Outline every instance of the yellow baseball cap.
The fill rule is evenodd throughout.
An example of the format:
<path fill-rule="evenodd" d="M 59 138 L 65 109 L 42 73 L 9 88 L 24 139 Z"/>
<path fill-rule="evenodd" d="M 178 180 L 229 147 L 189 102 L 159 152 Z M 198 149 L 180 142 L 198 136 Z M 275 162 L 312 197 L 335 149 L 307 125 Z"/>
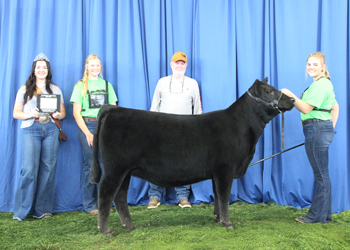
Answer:
<path fill-rule="evenodd" d="M 187 57 L 185 53 L 181 52 L 176 52 L 172 57 L 171 61 L 175 62 L 180 61 L 178 60 L 185 61 L 187 64 Z"/>

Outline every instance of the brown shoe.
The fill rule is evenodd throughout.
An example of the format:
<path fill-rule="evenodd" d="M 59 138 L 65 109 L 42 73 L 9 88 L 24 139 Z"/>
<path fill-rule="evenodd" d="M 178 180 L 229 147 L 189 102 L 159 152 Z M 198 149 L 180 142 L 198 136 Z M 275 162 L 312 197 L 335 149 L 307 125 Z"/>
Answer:
<path fill-rule="evenodd" d="M 179 201 L 179 206 L 182 208 L 191 208 L 191 205 L 188 200 L 189 199 L 183 198 Z"/>
<path fill-rule="evenodd" d="M 91 215 L 97 215 L 98 213 L 98 209 L 93 209 L 95 210 L 91 210 L 90 212 L 87 212 Z M 110 212 L 111 213 L 115 212 L 114 211 L 111 207 Z"/>
<path fill-rule="evenodd" d="M 147 206 L 148 209 L 152 209 L 156 208 L 160 205 L 160 201 L 159 200 L 155 198 L 151 198 Z"/>
<path fill-rule="evenodd" d="M 313 223 L 311 222 L 306 221 L 304 217 L 303 216 L 299 216 L 301 217 L 295 218 L 295 222 L 296 221 L 300 223 Z"/>
<path fill-rule="evenodd" d="M 98 209 L 96 209 L 89 211 L 88 214 L 93 215 L 98 215 Z"/>

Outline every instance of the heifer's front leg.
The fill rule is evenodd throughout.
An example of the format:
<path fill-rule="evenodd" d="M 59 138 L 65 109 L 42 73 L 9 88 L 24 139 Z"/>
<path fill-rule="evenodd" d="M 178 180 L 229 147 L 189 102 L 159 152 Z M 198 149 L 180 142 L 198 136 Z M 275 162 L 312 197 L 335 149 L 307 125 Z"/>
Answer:
<path fill-rule="evenodd" d="M 128 207 L 127 200 L 127 194 L 129 186 L 130 180 L 130 175 L 128 175 L 125 179 L 114 200 L 116 207 L 121 223 L 123 227 L 129 230 L 134 230 L 135 228 L 133 224 L 132 223 Z"/>
<path fill-rule="evenodd" d="M 221 224 L 225 227 L 231 229 L 233 229 L 233 227 L 229 217 L 229 203 L 231 190 L 233 179 L 234 178 L 229 175 L 222 175 L 218 176 L 215 176 L 213 180 L 215 187 L 216 192 L 214 193 L 216 194 L 214 206 L 214 212 L 215 214 L 215 209 L 219 209 L 217 216 L 217 217 L 220 221 Z"/>
<path fill-rule="evenodd" d="M 218 202 L 218 198 L 217 198 L 218 196 L 216 190 L 215 180 L 213 178 L 212 182 L 214 195 L 214 216 L 217 222 L 220 222 L 219 205 Z"/>
<path fill-rule="evenodd" d="M 108 236 L 112 236 L 111 232 L 108 226 L 109 221 L 110 211 L 113 199 L 115 196 L 117 192 L 118 183 L 121 180 L 117 181 L 109 178 L 104 175 L 99 186 L 98 205 L 98 227 L 101 233 L 106 235 Z"/>

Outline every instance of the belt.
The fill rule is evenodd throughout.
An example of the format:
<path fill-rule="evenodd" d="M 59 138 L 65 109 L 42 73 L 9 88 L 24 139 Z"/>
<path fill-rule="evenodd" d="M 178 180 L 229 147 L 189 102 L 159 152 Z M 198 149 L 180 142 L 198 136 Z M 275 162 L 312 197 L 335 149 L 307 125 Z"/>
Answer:
<path fill-rule="evenodd" d="M 34 122 L 35 120 L 35 122 L 39 122 L 39 118 L 35 118 Z"/>
<path fill-rule="evenodd" d="M 313 118 L 315 119 L 309 119 L 302 121 L 302 126 L 304 126 L 310 123 L 315 123 L 321 121 L 332 121 L 330 120 L 323 120 L 317 119 Z"/>
<path fill-rule="evenodd" d="M 97 118 L 87 117 L 83 117 L 83 120 L 86 121 L 97 121 Z"/>

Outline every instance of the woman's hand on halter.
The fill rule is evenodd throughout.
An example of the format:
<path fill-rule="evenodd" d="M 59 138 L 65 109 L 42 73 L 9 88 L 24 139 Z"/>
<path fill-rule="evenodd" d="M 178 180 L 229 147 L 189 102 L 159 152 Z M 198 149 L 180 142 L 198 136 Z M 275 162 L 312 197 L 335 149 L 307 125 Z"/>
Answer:
<path fill-rule="evenodd" d="M 284 89 L 279 90 L 281 91 L 281 92 L 289 97 L 297 98 L 296 97 L 290 90 L 284 88 Z"/>

